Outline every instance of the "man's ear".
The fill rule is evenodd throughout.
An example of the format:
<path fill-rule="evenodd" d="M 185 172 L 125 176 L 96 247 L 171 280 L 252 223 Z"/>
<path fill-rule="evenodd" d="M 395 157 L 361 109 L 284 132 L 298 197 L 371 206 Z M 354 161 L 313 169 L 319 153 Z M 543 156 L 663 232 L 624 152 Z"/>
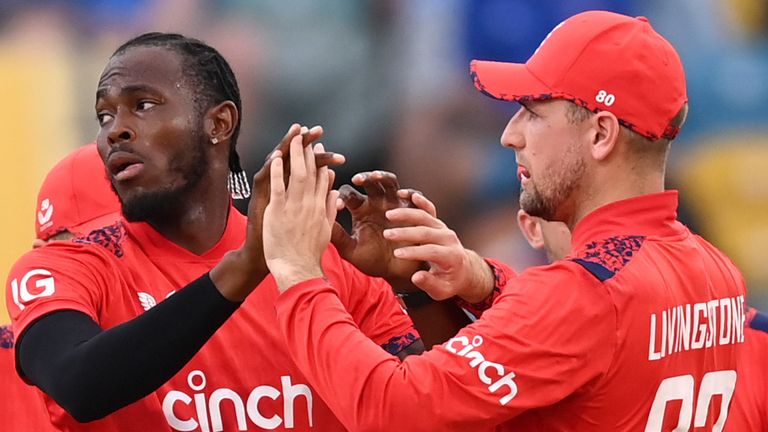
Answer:
<path fill-rule="evenodd" d="M 238 123 L 239 115 L 238 111 L 235 105 L 232 101 L 225 101 L 209 109 L 205 115 L 204 122 L 204 126 L 205 132 L 211 141 L 215 144 L 221 143 L 229 140 L 232 136 Z"/>
<path fill-rule="evenodd" d="M 540 219 L 529 215 L 524 210 L 520 209 L 517 214 L 517 219 L 518 225 L 523 235 L 531 247 L 537 250 L 544 248 L 544 241 L 541 226 Z"/>
<path fill-rule="evenodd" d="M 591 140 L 590 151 L 593 159 L 600 161 L 604 160 L 610 156 L 616 147 L 620 131 L 620 124 L 617 117 L 613 113 L 606 111 L 599 111 L 588 120 L 591 126 L 590 135 Z"/>

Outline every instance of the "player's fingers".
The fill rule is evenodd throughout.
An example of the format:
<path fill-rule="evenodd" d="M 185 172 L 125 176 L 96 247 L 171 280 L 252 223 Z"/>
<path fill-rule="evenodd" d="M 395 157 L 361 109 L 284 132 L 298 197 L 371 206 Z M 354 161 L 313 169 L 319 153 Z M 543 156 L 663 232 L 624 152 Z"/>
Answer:
<path fill-rule="evenodd" d="M 436 228 L 446 228 L 446 226 L 443 222 L 424 210 L 416 208 L 396 208 L 398 209 L 387 210 L 386 216 L 389 221 L 403 225 L 412 225 L 410 226 L 421 225 Z"/>
<path fill-rule="evenodd" d="M 301 136 L 296 136 L 291 140 L 289 157 L 290 159 L 290 179 L 287 192 L 289 197 L 295 193 L 298 195 L 302 195 L 307 181 L 307 170 L 305 162 L 304 151 Z"/>
<path fill-rule="evenodd" d="M 366 197 L 351 186 L 346 184 L 339 187 L 340 197 L 345 205 L 350 211 L 354 211 L 361 207 L 365 202 Z"/>
<path fill-rule="evenodd" d="M 315 163 L 315 151 L 314 146 L 310 145 L 303 148 L 304 162 L 307 174 L 308 183 L 314 187 L 317 183 L 318 177 L 318 168 Z"/>
<path fill-rule="evenodd" d="M 316 171 L 315 177 L 316 177 L 315 195 L 317 202 L 328 203 L 329 191 L 329 184 L 330 176 L 328 166 L 316 167 L 315 168 L 314 157 L 316 153 L 324 151 L 323 145 L 319 143 L 314 146 L 311 163 L 311 168 Z M 333 206 L 335 213 L 335 203 Z"/>
<path fill-rule="evenodd" d="M 411 278 L 412 283 L 417 287 L 428 294 L 432 298 L 438 301 L 452 297 L 453 295 L 445 290 L 445 281 L 431 273 L 430 272 L 421 270 L 413 274 Z"/>
<path fill-rule="evenodd" d="M 346 259 L 355 248 L 355 241 L 339 223 L 334 223 L 332 230 L 331 240 L 341 256 Z"/>
<path fill-rule="evenodd" d="M 275 152 L 279 151 L 283 154 L 286 154 L 289 150 L 290 143 L 293 137 L 299 134 L 301 127 L 298 123 L 293 123 L 289 128 L 284 136 L 271 152 L 267 156 L 265 159 L 265 164 L 270 164 L 271 159 L 275 158 Z"/>
<path fill-rule="evenodd" d="M 416 206 L 416 207 L 421 209 L 425 211 L 431 215 L 431 216 L 436 217 L 437 215 L 436 208 L 434 204 L 421 193 L 417 191 L 411 195 L 411 200 Z"/>
<path fill-rule="evenodd" d="M 456 257 L 451 248 L 435 244 L 428 244 L 424 245 L 408 246 L 398 248 L 394 250 L 395 257 L 413 261 L 427 261 L 434 265 L 443 268 L 450 268 L 454 267 Z"/>
<path fill-rule="evenodd" d="M 376 182 L 380 185 L 383 190 L 385 197 L 389 200 L 397 200 L 397 190 L 399 189 L 399 185 L 397 177 L 395 174 L 387 171 L 378 170 L 373 172 L 372 176 L 372 180 Z"/>
<path fill-rule="evenodd" d="M 330 191 L 333 187 L 335 181 L 336 173 L 333 169 L 328 169 L 328 176 L 329 182 L 328 187 L 328 191 Z M 338 194 L 337 196 L 337 200 L 335 201 L 339 201 L 338 198 Z"/>
<path fill-rule="evenodd" d="M 302 145 L 306 146 L 317 141 L 321 137 L 324 132 L 323 128 L 318 125 L 311 128 L 307 128 L 302 131 L 302 139 L 303 137 Z"/>
<path fill-rule="evenodd" d="M 377 200 L 384 199 L 385 195 L 385 190 L 382 184 L 377 180 L 378 176 L 377 176 L 375 171 L 362 174 L 362 179 L 360 186 L 364 188 L 365 193 L 369 199 L 373 200 Z"/>
<path fill-rule="evenodd" d="M 383 235 L 386 239 L 398 242 L 414 244 L 435 244 L 449 246 L 457 244 L 457 238 L 454 232 L 446 228 L 434 228 L 422 226 L 390 228 L 383 230 Z"/>
<path fill-rule="evenodd" d="M 337 213 L 337 209 L 335 204 L 338 198 L 338 191 L 332 190 L 327 194 L 326 205 L 326 216 L 329 226 L 334 227 Z"/>
<path fill-rule="evenodd" d="M 285 203 L 285 185 L 283 181 L 283 159 L 278 157 L 272 160 L 270 171 L 270 203 L 279 206 L 281 209 Z"/>
<path fill-rule="evenodd" d="M 326 166 L 335 167 L 344 164 L 346 160 L 344 155 L 338 153 L 330 152 L 325 152 L 321 153 L 316 153 L 315 158 L 315 163 L 317 167 Z"/>

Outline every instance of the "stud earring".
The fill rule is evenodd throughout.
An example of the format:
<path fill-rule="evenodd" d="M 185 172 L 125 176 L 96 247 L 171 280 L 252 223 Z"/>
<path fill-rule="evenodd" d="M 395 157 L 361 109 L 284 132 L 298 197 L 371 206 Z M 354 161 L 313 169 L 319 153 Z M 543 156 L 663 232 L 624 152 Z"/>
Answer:
<path fill-rule="evenodd" d="M 218 142 L 218 138 L 214 137 L 212 138 L 211 139 L 212 144 L 217 145 L 219 141 Z"/>

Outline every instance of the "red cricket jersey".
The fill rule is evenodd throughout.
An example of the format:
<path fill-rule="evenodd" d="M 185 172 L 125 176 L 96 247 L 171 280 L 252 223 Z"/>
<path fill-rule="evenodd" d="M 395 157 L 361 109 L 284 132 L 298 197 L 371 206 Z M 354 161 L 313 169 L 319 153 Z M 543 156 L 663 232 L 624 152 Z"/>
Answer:
<path fill-rule="evenodd" d="M 36 388 L 24 383 L 16 373 L 14 362 L 15 351 L 13 347 L 13 336 L 10 326 L 0 326 L 0 431 L 39 432 L 47 432 L 56 430 L 50 422 L 50 418 L 44 403 L 42 393 Z"/>
<path fill-rule="evenodd" d="M 158 390 L 144 398 L 100 420 L 85 424 L 78 423 L 46 395 L 53 422 L 64 431 L 134 431 L 139 432 L 182 431 L 308 430 L 337 431 L 345 430 L 292 361 L 278 327 L 274 305 L 277 296 L 275 280 L 269 275 L 180 372 Z M 70 309 L 84 312 L 106 329 L 134 318 L 208 271 L 229 251 L 241 247 L 246 231 L 246 218 L 230 207 L 227 228 L 219 242 L 207 253 L 196 255 L 167 240 L 147 224 L 120 222 L 76 241 L 81 243 L 58 242 L 28 253 L 19 260 L 10 273 L 7 301 L 17 336 L 36 319 L 52 311 Z M 341 259 L 335 249 L 329 248 L 322 259 L 325 273 L 362 332 L 380 345 L 403 346 L 399 342 L 418 338 L 410 320 L 399 306 L 389 286 L 381 279 L 369 278 Z"/>
<path fill-rule="evenodd" d="M 768 376 L 766 364 L 768 357 L 768 315 L 751 308 L 747 314 L 747 324 L 744 335 L 745 341 L 739 352 L 738 373 L 738 379 L 731 409 L 725 429 L 730 432 L 763 432 L 768 431 Z"/>
<path fill-rule="evenodd" d="M 492 431 L 669 431 L 680 425 L 682 429 L 721 430 L 736 381 L 736 352 L 743 338 L 745 284 L 737 268 L 721 253 L 676 220 L 677 192 L 664 192 L 611 203 L 589 214 L 574 230 L 572 255 L 549 266 L 532 268 L 513 278 L 482 317 L 441 346 L 402 362 L 384 352 L 357 330 L 334 290 L 320 278 L 303 282 L 278 297 L 277 316 L 290 350 L 300 369 L 350 430 L 379 431 Z"/>

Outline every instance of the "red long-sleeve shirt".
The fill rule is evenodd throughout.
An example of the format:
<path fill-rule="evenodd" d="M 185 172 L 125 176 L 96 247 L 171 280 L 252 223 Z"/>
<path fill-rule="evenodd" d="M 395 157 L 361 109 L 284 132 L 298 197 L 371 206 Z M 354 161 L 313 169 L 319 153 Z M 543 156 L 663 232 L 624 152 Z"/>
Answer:
<path fill-rule="evenodd" d="M 751 308 L 747 314 L 747 324 L 745 328 L 745 341 L 739 353 L 738 372 L 738 378 L 732 406 L 725 430 L 729 432 L 741 432 L 746 431 L 763 432 L 768 431 L 768 369 L 765 364 L 768 357 L 768 315 Z"/>
<path fill-rule="evenodd" d="M 348 429 L 356 431 L 587 430 L 670 430 L 678 426 L 721 430 L 736 380 L 736 349 L 743 340 L 745 286 L 740 273 L 724 255 L 676 221 L 677 192 L 667 192 L 611 203 L 591 213 L 574 229 L 572 253 L 569 258 L 548 266 L 531 269 L 514 278 L 483 316 L 446 343 L 425 354 L 401 361 L 383 352 L 357 329 L 332 287 L 323 279 L 308 280 L 291 288 L 277 299 L 278 321 L 297 366 Z"/>

